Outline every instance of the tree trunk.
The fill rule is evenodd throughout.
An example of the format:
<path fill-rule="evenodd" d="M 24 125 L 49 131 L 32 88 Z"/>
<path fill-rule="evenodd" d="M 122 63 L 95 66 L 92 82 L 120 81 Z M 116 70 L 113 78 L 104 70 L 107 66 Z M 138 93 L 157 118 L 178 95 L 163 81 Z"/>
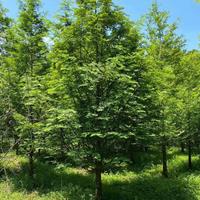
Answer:
<path fill-rule="evenodd" d="M 146 146 L 144 148 L 146 154 L 148 152 L 149 148 L 150 147 Z"/>
<path fill-rule="evenodd" d="M 18 154 L 19 156 L 19 137 L 16 135 L 14 135 L 14 148 L 17 156 Z"/>
<path fill-rule="evenodd" d="M 162 146 L 162 157 L 163 169 L 162 173 L 164 177 L 168 177 L 168 173 L 167 162 L 167 150 L 166 145 L 163 141 Z"/>
<path fill-rule="evenodd" d="M 3 148 L 4 150 L 4 134 L 2 134 L 1 139 L 1 153 L 5 152 L 4 151 Z"/>
<path fill-rule="evenodd" d="M 101 178 L 102 168 L 102 161 L 96 161 L 95 172 L 95 182 L 96 186 L 95 190 L 96 188 L 95 196 L 95 200 L 102 200 L 102 182 Z"/>
<path fill-rule="evenodd" d="M 64 150 L 64 137 L 63 130 L 61 127 L 60 132 L 60 148 L 61 160 L 63 161 L 65 157 Z"/>
<path fill-rule="evenodd" d="M 181 142 L 181 152 L 184 153 L 185 151 L 185 146 L 183 142 Z"/>
<path fill-rule="evenodd" d="M 129 158 L 131 161 L 133 165 L 135 162 L 135 157 L 133 151 L 129 151 Z"/>
<path fill-rule="evenodd" d="M 192 151 L 191 146 L 191 142 L 189 139 L 188 144 L 188 168 L 191 169 L 192 169 Z"/>
<path fill-rule="evenodd" d="M 33 160 L 34 153 L 34 149 L 33 151 L 32 145 L 30 145 L 29 160 L 29 175 L 32 180 L 34 179 L 34 158 Z"/>
<path fill-rule="evenodd" d="M 41 149 L 38 149 L 38 155 L 40 158 L 41 154 Z"/>

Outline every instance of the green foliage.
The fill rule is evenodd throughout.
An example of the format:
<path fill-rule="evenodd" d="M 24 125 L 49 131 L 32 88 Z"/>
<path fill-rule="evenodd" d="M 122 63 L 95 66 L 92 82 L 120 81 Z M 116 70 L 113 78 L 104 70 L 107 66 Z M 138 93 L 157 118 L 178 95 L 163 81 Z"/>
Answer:
<path fill-rule="evenodd" d="M 176 88 L 176 70 L 180 65 L 183 53 L 183 48 L 184 42 L 182 38 L 176 35 L 176 31 L 177 27 L 176 24 L 168 24 L 169 15 L 167 12 L 159 10 L 158 6 L 155 2 L 151 8 L 149 13 L 147 16 L 147 29 L 146 27 L 147 35 L 146 39 L 147 63 L 148 67 L 147 77 L 150 81 L 149 87 L 150 87 L 153 103 L 155 106 L 153 111 L 155 119 L 152 119 L 153 130 L 156 134 L 161 142 L 167 142 L 167 140 L 172 139 L 176 136 L 177 133 L 175 120 L 176 116 L 176 112 L 179 102 L 175 96 L 174 96 L 177 91 Z"/>
<path fill-rule="evenodd" d="M 41 0 L 19 0 L 19 16 L 15 21 L 6 16 L 6 10 L 0 4 L 0 151 L 5 153 L 0 155 L 0 176 L 7 175 L 8 180 L 0 183 L 1 192 L 0 197 L 5 194 L 7 199 L 92 199 L 101 200 L 101 174 L 104 173 L 103 177 L 104 191 L 103 199 L 156 199 L 176 199 L 191 200 L 198 199 L 199 195 L 194 194 L 197 190 L 198 177 L 186 173 L 185 155 L 181 155 L 176 151 L 167 151 L 167 146 L 175 146 L 182 145 L 182 151 L 188 143 L 188 157 L 191 161 L 192 150 L 199 151 L 200 114 L 200 54 L 198 50 L 188 52 L 184 48 L 185 42 L 183 38 L 176 33 L 178 28 L 176 23 L 169 24 L 169 13 L 159 9 L 158 5 L 154 2 L 145 18 L 145 26 L 139 30 L 136 22 L 131 22 L 122 9 L 114 4 L 112 0 L 80 0 L 75 3 L 71 1 L 63 0 L 55 21 L 47 22 L 41 11 Z M 165 180 L 158 174 L 161 170 L 161 161 L 167 173 L 167 157 L 169 160 L 169 179 Z M 12 165 L 8 162 L 11 149 L 15 150 L 17 154 L 21 154 Z M 198 157 L 194 156 L 194 169 L 199 169 Z M 120 169 L 122 171 L 131 169 L 135 172 L 111 173 Z M 76 170 L 65 166 L 78 166 L 86 169 Z M 93 184 L 93 175 L 87 171 L 95 172 L 95 188 Z M 162 157 L 157 151 L 162 145 Z M 96 197 L 91 191 L 96 188 Z M 186 189 L 190 183 L 194 188 Z M 32 188 L 36 192 L 27 193 Z M 11 176 L 11 171 L 15 173 L 16 177 Z M 7 194 L 7 190 L 12 191 Z"/>

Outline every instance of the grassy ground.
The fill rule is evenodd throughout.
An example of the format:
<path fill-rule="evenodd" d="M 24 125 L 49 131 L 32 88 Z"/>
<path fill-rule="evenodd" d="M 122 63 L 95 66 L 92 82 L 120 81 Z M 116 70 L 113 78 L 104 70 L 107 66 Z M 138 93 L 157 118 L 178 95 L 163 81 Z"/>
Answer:
<path fill-rule="evenodd" d="M 107 200 L 196 200 L 200 199 L 200 160 L 197 155 L 193 157 L 194 170 L 189 172 L 187 170 L 187 157 L 188 156 L 171 151 L 169 155 L 169 166 L 170 176 L 167 180 L 160 175 L 161 166 L 154 154 L 142 155 L 143 160 L 140 160 L 140 168 L 135 165 L 135 170 L 127 170 L 118 172 L 114 174 L 111 173 L 103 175 L 103 179 L 104 199 Z M 31 191 L 31 186 L 32 184 L 27 175 L 27 160 L 23 157 L 17 157 L 10 153 L 6 157 L 0 164 L 6 168 L 7 174 L 7 179 L 2 175 L 0 179 L 0 200 L 93 200 L 94 183 L 94 179 L 93 175 L 88 173 L 83 169 L 71 168 L 63 166 L 50 166 L 37 162 L 36 175 L 37 173 L 35 189 Z M 146 163 L 146 165 L 142 165 L 142 163 Z"/>

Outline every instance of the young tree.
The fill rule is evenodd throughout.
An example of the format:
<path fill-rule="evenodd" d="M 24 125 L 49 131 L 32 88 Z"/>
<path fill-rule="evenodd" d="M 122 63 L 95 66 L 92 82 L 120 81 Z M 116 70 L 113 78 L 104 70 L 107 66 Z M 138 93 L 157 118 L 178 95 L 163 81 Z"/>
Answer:
<path fill-rule="evenodd" d="M 199 90 L 198 85 L 199 87 L 200 74 L 199 65 L 200 55 L 198 51 L 192 51 L 187 53 L 182 57 L 181 63 L 178 69 L 177 80 L 178 85 L 177 83 L 178 92 L 177 96 L 181 101 L 181 105 L 180 110 L 182 122 L 180 128 L 182 141 L 187 144 L 188 150 L 188 168 L 192 170 L 192 150 L 195 143 L 197 144 L 199 143 L 198 139 L 199 123 Z"/>
<path fill-rule="evenodd" d="M 40 6 L 40 0 L 24 0 L 20 2 L 20 10 L 19 17 L 13 31 L 15 31 L 15 42 L 13 46 L 12 56 L 15 64 L 16 73 L 19 79 L 18 84 L 20 89 L 21 103 L 21 108 L 16 109 L 15 117 L 18 125 L 16 130 L 21 130 L 21 136 L 23 139 L 23 144 L 28 154 L 29 160 L 29 174 L 32 179 L 34 175 L 34 158 L 36 147 L 37 141 L 37 137 L 36 133 L 40 128 L 43 115 L 42 113 L 43 109 L 42 103 L 45 102 L 43 94 L 43 83 L 44 75 L 47 71 L 48 67 L 48 61 L 46 57 L 47 53 L 47 45 L 45 42 L 45 38 L 47 35 L 47 30 L 44 19 L 39 10 Z"/>
<path fill-rule="evenodd" d="M 14 80 L 12 80 L 13 76 L 13 74 L 8 64 L 9 56 L 9 48 L 11 43 L 8 38 L 9 34 L 9 30 L 11 26 L 11 19 L 8 17 L 6 15 L 7 10 L 3 8 L 3 7 L 0 3 L 0 96 L 1 100 L 0 109 L 0 115 L 1 121 L 0 119 L 1 127 L 1 151 L 3 151 L 4 146 L 4 142 L 7 143 L 7 141 L 9 146 L 10 144 L 9 139 L 12 138 L 13 130 L 13 124 L 11 118 L 12 118 L 12 114 L 11 114 L 13 110 L 12 103 L 12 97 L 14 92 L 13 88 L 13 84 Z"/>
<path fill-rule="evenodd" d="M 176 75 L 176 70 L 179 65 L 182 55 L 182 48 L 184 43 L 181 37 L 177 36 L 175 32 L 177 27 L 176 24 L 169 24 L 168 21 L 169 16 L 167 12 L 159 11 L 158 5 L 154 3 L 151 8 L 150 12 L 147 16 L 147 25 L 146 34 L 147 38 L 146 43 L 147 58 L 147 62 L 149 66 L 149 70 L 148 74 L 151 80 L 150 88 L 152 92 L 152 96 L 154 99 L 155 107 L 156 109 L 152 112 L 155 112 L 155 117 L 152 124 L 155 128 L 154 129 L 157 138 L 162 147 L 163 173 L 166 178 L 168 176 L 167 161 L 167 147 L 168 141 L 174 137 L 174 133 L 175 128 L 173 120 L 175 116 L 173 116 L 176 103 L 176 99 L 173 95 L 175 91 Z"/>

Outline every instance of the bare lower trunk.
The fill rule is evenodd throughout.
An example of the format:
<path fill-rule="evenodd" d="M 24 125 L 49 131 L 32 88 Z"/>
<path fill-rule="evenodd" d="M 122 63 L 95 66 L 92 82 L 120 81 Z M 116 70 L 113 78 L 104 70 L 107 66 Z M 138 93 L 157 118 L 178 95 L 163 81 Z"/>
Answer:
<path fill-rule="evenodd" d="M 34 158 L 33 160 L 34 152 L 32 146 L 30 146 L 29 159 L 29 175 L 32 180 L 34 179 Z"/>
<path fill-rule="evenodd" d="M 167 151 L 166 144 L 164 143 L 162 143 L 162 157 L 163 169 L 162 173 L 164 177 L 168 177 L 168 173 L 167 162 Z"/>
<path fill-rule="evenodd" d="M 4 143 L 3 145 L 4 141 L 4 135 L 2 133 L 1 140 L 1 153 L 5 152 L 3 151 L 4 147 Z"/>
<path fill-rule="evenodd" d="M 185 151 L 185 146 L 183 142 L 181 144 L 181 152 L 184 153 Z"/>
<path fill-rule="evenodd" d="M 188 168 L 191 169 L 192 169 L 192 151 L 191 146 L 191 142 L 189 139 L 188 144 Z"/>
<path fill-rule="evenodd" d="M 40 158 L 41 154 L 41 149 L 38 149 L 38 155 Z"/>
<path fill-rule="evenodd" d="M 64 160 L 65 156 L 64 151 L 64 137 L 63 130 L 61 127 L 60 132 L 60 152 L 61 156 L 60 154 L 62 160 Z"/>
<path fill-rule="evenodd" d="M 95 179 L 96 189 L 95 196 L 95 200 L 102 200 L 102 182 L 101 178 L 102 168 L 102 161 L 96 161 L 95 172 Z"/>
<path fill-rule="evenodd" d="M 16 134 L 14 137 L 14 148 L 17 156 L 18 154 L 19 156 L 19 138 Z"/>

